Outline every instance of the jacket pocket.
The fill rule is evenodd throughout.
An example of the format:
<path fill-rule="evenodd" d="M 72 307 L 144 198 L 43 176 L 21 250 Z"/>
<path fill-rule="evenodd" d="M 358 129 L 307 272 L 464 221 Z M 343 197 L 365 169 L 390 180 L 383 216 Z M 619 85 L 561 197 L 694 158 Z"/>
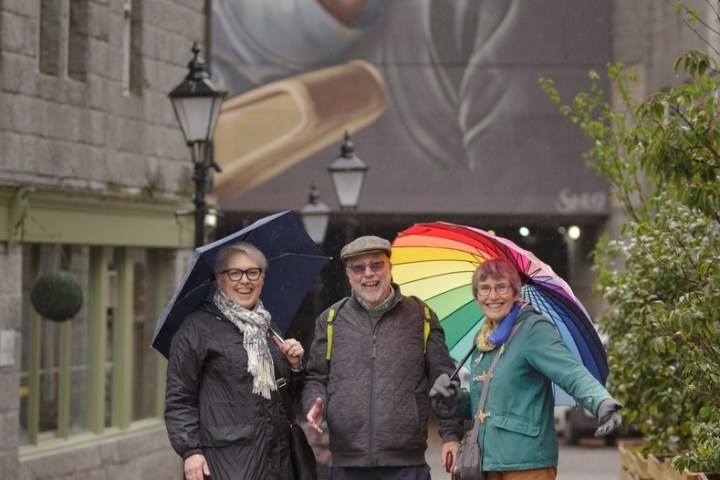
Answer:
<path fill-rule="evenodd" d="M 201 442 L 203 446 L 218 447 L 236 443 L 241 444 L 249 443 L 253 437 L 253 425 L 249 424 L 237 424 L 233 425 L 203 425 L 200 432 Z"/>
<path fill-rule="evenodd" d="M 408 393 L 402 394 L 381 396 L 376 400 L 374 424 L 376 445 L 381 449 L 413 452 L 426 449 L 427 418 L 429 406 L 424 405 L 428 394 L 416 395 Z"/>
<path fill-rule="evenodd" d="M 525 418 L 499 415 L 494 419 L 493 425 L 498 428 L 531 437 L 535 437 L 539 435 L 541 427 Z"/>

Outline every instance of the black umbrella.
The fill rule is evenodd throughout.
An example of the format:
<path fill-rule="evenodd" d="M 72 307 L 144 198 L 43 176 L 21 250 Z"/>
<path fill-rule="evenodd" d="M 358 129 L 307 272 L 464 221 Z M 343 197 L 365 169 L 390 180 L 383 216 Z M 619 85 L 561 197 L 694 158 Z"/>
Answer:
<path fill-rule="evenodd" d="M 329 259 L 309 237 L 292 211 L 288 210 L 260 219 L 244 229 L 207 245 L 197 248 L 181 286 L 176 292 L 159 317 L 152 340 L 152 346 L 167 358 L 172 338 L 186 317 L 202 302 L 210 297 L 214 291 L 214 266 L 217 255 L 224 246 L 242 241 L 251 243 L 261 250 L 267 259 L 268 265 L 261 297 L 264 306 L 271 314 L 274 323 L 284 334 L 288 329 L 299 306 L 321 269 Z"/>

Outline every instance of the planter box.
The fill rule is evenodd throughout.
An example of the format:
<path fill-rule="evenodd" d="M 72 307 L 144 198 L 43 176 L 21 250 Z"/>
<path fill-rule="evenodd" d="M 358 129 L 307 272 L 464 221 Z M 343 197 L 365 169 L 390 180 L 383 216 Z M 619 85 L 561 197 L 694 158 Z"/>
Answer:
<path fill-rule="evenodd" d="M 631 459 L 630 451 L 631 445 L 624 441 L 618 442 L 618 448 L 620 463 L 620 480 L 633 480 L 632 473 L 633 465 Z"/>
<path fill-rule="evenodd" d="M 653 480 L 653 478 L 650 474 L 648 466 L 648 459 L 645 457 L 637 450 L 632 449 L 630 452 L 630 456 L 633 466 L 633 472 L 635 480 Z"/>
<path fill-rule="evenodd" d="M 649 454 L 647 458 L 642 455 L 639 451 L 644 442 L 640 440 L 638 441 L 622 441 L 618 443 L 618 449 L 620 456 L 620 480 L 720 480 L 720 473 L 689 472 L 686 468 L 682 473 L 667 463 L 671 455 L 653 454 Z"/>
<path fill-rule="evenodd" d="M 691 472 L 686 469 L 681 472 L 673 467 L 668 462 L 672 455 L 649 454 L 647 458 L 647 470 L 652 480 L 720 480 L 720 474 L 713 473 Z"/>
<path fill-rule="evenodd" d="M 650 474 L 648 468 L 648 460 L 640 454 L 638 450 L 642 445 L 643 441 L 636 441 L 632 442 L 626 441 L 622 441 L 618 443 L 618 448 L 620 455 L 620 461 L 621 469 L 620 476 L 622 480 L 654 480 Z"/>
<path fill-rule="evenodd" d="M 647 458 L 648 472 L 653 480 L 668 480 L 672 478 L 668 475 L 673 475 L 668 471 L 676 469 L 669 466 L 667 460 L 672 457 L 658 454 L 649 454 Z"/>

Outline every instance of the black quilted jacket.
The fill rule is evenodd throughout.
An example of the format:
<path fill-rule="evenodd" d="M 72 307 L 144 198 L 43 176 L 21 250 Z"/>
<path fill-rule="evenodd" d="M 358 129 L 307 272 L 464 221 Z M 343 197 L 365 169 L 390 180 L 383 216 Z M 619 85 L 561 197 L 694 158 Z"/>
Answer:
<path fill-rule="evenodd" d="M 195 453 L 203 453 L 209 464 L 212 480 L 244 479 L 292 479 L 289 458 L 288 422 L 282 399 L 277 392 L 273 392 L 269 400 L 252 393 L 253 378 L 247 371 L 247 355 L 243 343 L 242 333 L 211 304 L 206 303 L 198 310 L 190 314 L 173 338 L 168 364 L 165 404 L 165 419 L 170 441 L 176 452 L 184 459 Z M 292 376 L 289 365 L 272 339 L 268 339 L 268 344 L 275 363 L 286 378 L 291 378 L 291 387 L 297 390 L 303 378 Z"/>
<path fill-rule="evenodd" d="M 455 365 L 448 353 L 443 331 L 434 312 L 431 319 L 431 332 L 427 342 L 427 353 L 423 352 L 423 325 L 425 318 L 422 304 L 417 298 L 403 296 L 398 293 L 395 305 L 381 317 L 373 329 L 366 310 L 353 298 L 348 299 L 336 314 L 333 328 L 331 361 L 326 361 L 328 309 L 318 317 L 308 361 L 308 372 L 302 396 L 304 411 L 308 411 L 317 397 L 325 401 L 333 467 L 407 466 L 425 464 L 429 415 L 429 389 L 441 373 L 452 373 Z M 440 433 L 444 441 L 461 439 L 463 427 L 458 419 L 441 422 Z"/>

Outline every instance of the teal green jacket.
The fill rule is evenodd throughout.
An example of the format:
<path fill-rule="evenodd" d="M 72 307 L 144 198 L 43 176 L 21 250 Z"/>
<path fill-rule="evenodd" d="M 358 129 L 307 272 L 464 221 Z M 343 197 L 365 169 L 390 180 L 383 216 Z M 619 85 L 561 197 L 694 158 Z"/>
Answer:
<path fill-rule="evenodd" d="M 520 325 L 498 362 L 490 382 L 486 403 L 483 410 L 486 416 L 479 429 L 478 440 L 482 453 L 483 471 L 509 471 L 551 467 L 558 466 L 558 444 L 554 421 L 554 401 L 552 389 L 553 382 L 573 397 L 585 408 L 595 414 L 601 401 L 611 398 L 606 389 L 574 358 L 551 322 L 531 307 L 527 306 L 522 308 L 515 320 Z M 476 414 L 483 385 L 482 373 L 489 369 L 492 359 L 501 349 L 497 348 L 483 355 L 478 350 L 472 355 L 470 392 L 463 391 L 457 416 L 468 418 Z"/>

